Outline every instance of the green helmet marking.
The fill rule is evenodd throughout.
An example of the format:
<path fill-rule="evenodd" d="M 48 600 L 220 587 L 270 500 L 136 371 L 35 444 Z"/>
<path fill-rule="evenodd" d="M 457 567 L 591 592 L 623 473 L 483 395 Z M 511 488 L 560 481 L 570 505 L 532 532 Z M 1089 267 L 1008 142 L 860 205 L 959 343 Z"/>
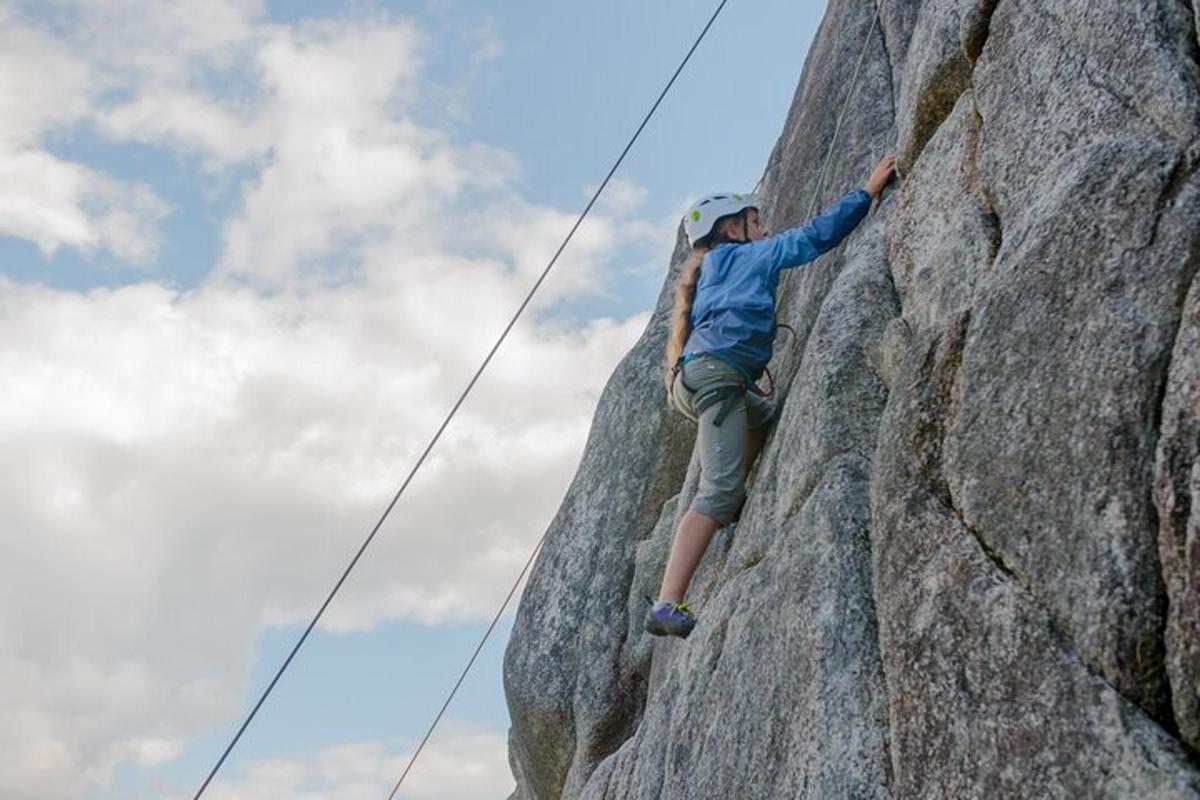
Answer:
<path fill-rule="evenodd" d="M 700 221 L 701 217 L 701 212 L 698 210 L 693 210 L 691 214 L 691 218 L 695 221 Z"/>

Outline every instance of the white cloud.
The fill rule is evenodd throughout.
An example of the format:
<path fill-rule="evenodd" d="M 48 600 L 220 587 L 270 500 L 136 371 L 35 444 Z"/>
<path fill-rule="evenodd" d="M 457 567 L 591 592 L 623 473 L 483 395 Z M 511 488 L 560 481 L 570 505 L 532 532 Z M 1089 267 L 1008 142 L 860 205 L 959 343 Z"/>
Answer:
<path fill-rule="evenodd" d="M 186 153 L 201 155 L 210 171 L 217 172 L 243 161 L 254 159 L 270 145 L 264 133 L 236 107 L 198 92 L 176 87 L 146 88 L 135 97 L 123 103 L 97 110 L 96 117 L 100 129 L 112 139 L 164 145 Z"/>
<path fill-rule="evenodd" d="M 304 621 L 366 534 L 499 331 L 517 280 L 492 264 L 448 261 L 429 267 L 443 278 L 428 284 L 347 286 L 318 293 L 265 295 L 217 285 L 184 293 L 150 284 L 80 293 L 0 283 L 0 337 L 13 344 L 0 357 L 7 402 L 0 409 L 0 452 L 11 454 L 0 496 L 0 536 L 12 557 L 3 576 L 0 671 L 25 677 L 0 679 L 0 740 L 21 768 L 0 771 L 0 796 L 67 797 L 79 793 L 57 776 L 76 774 L 100 784 L 119 760 L 148 760 L 175 751 L 193 730 L 236 714 L 261 626 Z M 647 321 L 639 316 L 621 323 L 601 319 L 579 332 L 519 324 L 326 617 L 327 628 L 360 631 L 392 617 L 434 622 L 489 619 L 554 512 L 574 471 L 603 382 Z"/>
<path fill-rule="evenodd" d="M 206 795 L 215 800 L 359 800 L 370 797 L 387 797 L 409 762 L 418 742 L 407 743 L 399 749 L 384 742 L 358 742 L 326 748 L 310 758 L 262 760 L 238 770 L 234 776 L 216 781 Z M 397 797 L 407 800 L 502 800 L 516 788 L 507 763 L 507 736 L 475 724 L 448 719 L 439 726 L 404 780 Z"/>
<path fill-rule="evenodd" d="M 27 673 L 28 682 L 0 681 L 1 704 L 18 716 L 0 720 L 0 741 L 22 743 L 9 751 L 21 768 L 0 771 L 0 796 L 70 797 L 82 790 L 57 776 L 76 774 L 88 785 L 103 784 L 115 763 L 172 752 L 195 730 L 236 713 L 261 626 L 304 621 L 334 575 L 345 564 L 502 328 L 526 287 L 501 261 L 429 255 L 413 270 L 383 268 L 404 258 L 381 244 L 371 253 L 373 281 L 316 291 L 270 294 L 216 284 L 183 293 L 153 283 L 81 293 L 9 284 L 0 285 L 0 336 L 13 344 L 0 357 L 0 372 L 9 402 L 0 407 L 0 451 L 14 455 L 0 497 L 0 527 L 7 551 L 22 554 L 4 577 L 3 667 Z M 431 623 L 489 618 L 542 532 L 572 476 L 602 383 L 647 322 L 643 315 L 622 322 L 598 320 L 580 332 L 535 325 L 532 316 L 517 326 L 326 618 L 334 630 L 367 630 L 382 619 L 409 618 Z M 174 709 L 166 728 L 161 709 Z"/>
<path fill-rule="evenodd" d="M 30 10 L 29 16 L 51 14 L 59 19 L 58 36 L 71 42 L 101 74 L 101 80 L 110 87 L 134 88 L 194 83 L 208 71 L 240 68 L 245 49 L 261 29 L 265 3 L 260 0 L 176 0 L 170 3 L 147 3 L 140 0 L 44 0 L 38 3 L 18 3 Z"/>
<path fill-rule="evenodd" d="M 65 3 L 78 17 L 72 50 L 21 21 L 0 34 L 45 39 L 53 68 L 46 73 L 74 104 L 42 108 L 22 99 L 24 149 L 0 150 L 14 203 L 0 189 L 0 230 L 31 239 L 48 254 L 63 245 L 142 262 L 154 258 L 163 206 L 147 188 L 53 156 L 36 143 L 47 131 L 89 114 L 109 135 L 199 156 L 209 171 L 236 166 L 250 174 L 236 213 L 226 221 L 218 276 L 187 292 L 149 281 L 114 289 L 70 291 L 0 281 L 0 377 L 8 401 L 0 406 L 0 458 L 9 458 L 0 490 L 0 539 L 9 557 L 0 586 L 0 797 L 69 798 L 105 784 L 120 762 L 151 766 L 176 755 L 197 731 L 240 713 L 256 642 L 264 625 L 304 622 L 364 537 L 575 219 L 575 213 L 530 203 L 517 190 L 521 167 L 509 153 L 416 124 L 409 113 L 420 99 L 422 35 L 407 21 L 385 18 L 283 26 L 263 23 L 255 6 L 168 7 Z M 602 385 L 648 319 L 595 319 L 578 330 L 535 316 L 554 302 L 603 294 L 614 277 L 613 248 L 630 240 L 659 243 L 663 232 L 630 217 L 641 195 L 626 183 L 616 201 L 589 218 L 327 615 L 329 630 L 366 630 L 388 618 L 438 622 L 489 619 L 541 535 L 572 477 Z M 359 779 L 341 769 L 288 762 L 264 766 L 230 789 L 251 796 L 336 796 Z M 341 766 L 357 751 L 394 781 L 394 755 L 378 744 L 329 756 Z M 205 76 L 247 64 L 246 82 L 219 96 Z M 117 86 L 123 100 L 96 99 Z"/>
<path fill-rule="evenodd" d="M 92 255 L 103 249 L 128 262 L 144 265 L 152 260 L 160 244 L 156 226 L 169 209 L 146 184 L 120 181 L 79 163 L 57 156 L 45 147 L 45 138 L 82 121 L 90 111 L 94 95 L 103 87 L 88 62 L 64 43 L 33 26 L 7 4 L 0 4 L 0 234 L 31 240 L 47 258 L 65 245 Z"/>
<path fill-rule="evenodd" d="M 467 32 L 469 39 L 469 62 L 472 68 L 477 69 L 483 68 L 502 57 L 505 53 L 505 47 L 496 30 L 494 20 L 486 17 L 478 21 L 473 29 Z"/>
<path fill-rule="evenodd" d="M 597 201 L 597 208 L 607 213 L 619 216 L 626 216 L 639 210 L 643 205 L 648 194 L 648 190 L 630 180 L 615 176 L 606 185 L 605 191 Z M 600 185 L 596 184 L 586 188 L 583 193 L 584 198 L 590 200 Z"/>
<path fill-rule="evenodd" d="M 91 254 L 102 248 L 134 264 L 147 264 L 156 254 L 161 240 L 155 226 L 169 208 L 146 184 L 119 182 L 81 164 L 69 162 L 37 149 L 8 149 L 0 141 L 0 233 L 31 240 L 47 258 L 63 246 L 70 246 Z"/>
<path fill-rule="evenodd" d="M 28 24 L 8 4 L 0 3 L 0 141 L 10 145 L 29 146 L 44 132 L 55 125 L 73 122 L 86 114 L 93 85 L 86 63 L 75 55 L 66 44 Z"/>

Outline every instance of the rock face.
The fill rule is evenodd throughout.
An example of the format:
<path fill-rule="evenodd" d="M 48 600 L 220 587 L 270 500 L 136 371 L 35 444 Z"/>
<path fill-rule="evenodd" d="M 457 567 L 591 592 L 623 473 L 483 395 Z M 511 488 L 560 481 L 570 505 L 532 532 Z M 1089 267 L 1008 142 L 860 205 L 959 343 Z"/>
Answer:
<path fill-rule="evenodd" d="M 697 490 L 694 426 L 664 404 L 661 368 L 674 279 L 686 250 L 681 240 L 650 325 L 605 389 L 578 474 L 554 522 L 524 594 L 505 662 L 515 800 L 665 798 L 1200 798 L 1200 348 L 1200 2 L 1161 0 L 831 0 L 762 184 L 771 229 L 803 223 L 814 198 L 825 204 L 861 181 L 885 150 L 899 153 L 902 176 L 843 247 L 788 275 L 780 289 L 782 331 L 773 364 L 783 409 L 753 473 L 741 521 L 718 531 L 688 591 L 701 622 L 687 640 L 652 638 L 641 629 L 646 596 L 657 592 L 676 524 Z M 821 167 L 841 108 L 847 108 L 823 181 Z"/>

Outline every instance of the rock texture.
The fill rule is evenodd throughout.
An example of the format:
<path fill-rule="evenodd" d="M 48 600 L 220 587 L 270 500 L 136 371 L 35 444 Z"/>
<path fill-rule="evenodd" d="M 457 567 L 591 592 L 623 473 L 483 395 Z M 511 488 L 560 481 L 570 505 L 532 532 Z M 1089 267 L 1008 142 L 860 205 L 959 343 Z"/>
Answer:
<path fill-rule="evenodd" d="M 688 591 L 701 622 L 688 640 L 650 638 L 641 628 L 646 596 L 657 592 L 675 526 L 697 489 L 694 426 L 664 404 L 660 370 L 673 282 L 685 251 L 681 239 L 652 321 L 606 387 L 582 462 L 525 589 L 505 663 L 515 800 L 665 798 L 1200 798 L 1200 381 L 1200 65 L 1198 4 L 1178 0 L 831 0 L 761 186 L 773 230 L 804 222 L 815 196 L 823 205 L 861 181 L 884 151 L 899 152 L 902 178 L 840 249 L 788 275 L 780 289 L 782 331 L 773 365 L 783 409 L 749 482 L 741 521 L 718 531 Z M 841 108 L 847 111 L 823 180 L 821 167 Z"/>

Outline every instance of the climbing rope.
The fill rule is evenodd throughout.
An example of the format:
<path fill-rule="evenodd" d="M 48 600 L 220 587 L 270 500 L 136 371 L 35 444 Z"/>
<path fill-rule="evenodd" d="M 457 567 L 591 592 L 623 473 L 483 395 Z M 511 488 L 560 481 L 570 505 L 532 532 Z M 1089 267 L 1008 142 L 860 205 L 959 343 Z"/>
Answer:
<path fill-rule="evenodd" d="M 880 18 L 880 9 L 876 1 L 875 12 L 872 21 L 872 26 L 864 40 L 859 59 L 852 77 L 850 91 L 840 113 L 819 173 L 812 200 L 805 219 L 810 219 L 816 208 L 821 195 L 824 180 L 833 151 L 834 146 L 838 138 L 846 112 L 852 99 L 856 95 L 859 75 L 864 62 L 869 43 Z M 760 178 L 753 189 L 752 194 L 758 194 L 766 178 L 766 173 Z"/>
<path fill-rule="evenodd" d="M 835 145 L 837 140 L 847 111 L 851 101 L 857 93 L 858 81 L 868 47 L 879 20 L 880 14 L 878 2 L 876 8 L 871 27 L 865 39 L 855 71 L 852 78 L 850 91 L 839 115 L 820 171 L 810 207 L 805 219 L 811 219 L 820 199 L 824 181 Z"/>
<path fill-rule="evenodd" d="M 864 40 L 856 67 L 851 80 L 851 86 L 838 117 L 817 179 L 809 209 L 804 219 L 811 220 L 820 200 L 824 182 L 835 146 L 844 120 L 850 104 L 857 93 L 859 78 L 867 50 L 880 18 L 880 8 L 876 0 L 871 26 Z M 782 304 L 782 299 L 777 299 L 776 306 L 776 317 Z M 787 327 L 795 337 L 795 331 L 790 326 L 782 325 L 776 327 Z"/>
<path fill-rule="evenodd" d="M 602 193 L 729 0 L 722 0 L 642 121 L 536 282 L 433 437 L 367 537 L 236 733 L 194 796 L 194 800 L 199 800 L 246 730 L 378 532 L 405 490 L 499 348 Z M 389 796 L 389 800 L 395 795 L 491 633 L 549 532 L 549 527 L 536 547 L 468 664 Z"/>

